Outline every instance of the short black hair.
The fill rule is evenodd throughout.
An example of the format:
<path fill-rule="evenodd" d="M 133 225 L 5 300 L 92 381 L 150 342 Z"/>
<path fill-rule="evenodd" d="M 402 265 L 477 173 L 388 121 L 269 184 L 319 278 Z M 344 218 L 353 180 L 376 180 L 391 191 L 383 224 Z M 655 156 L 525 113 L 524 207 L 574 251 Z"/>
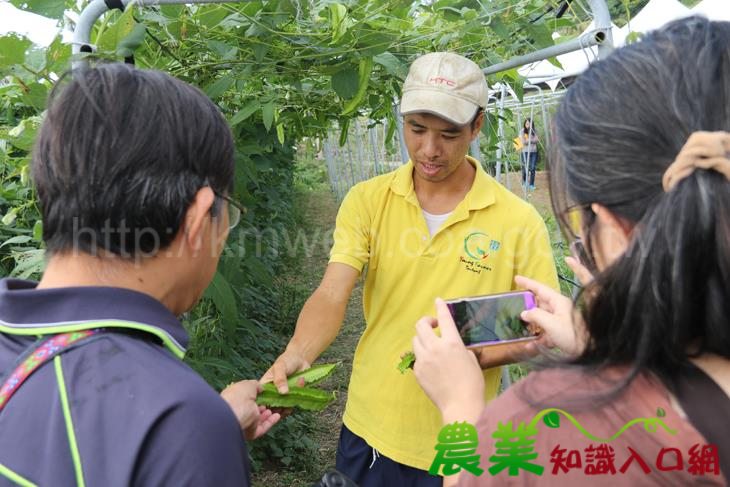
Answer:
<path fill-rule="evenodd" d="M 234 147 L 230 128 L 217 106 L 198 89 L 161 72 L 137 69 L 125 64 L 104 64 L 67 74 L 54 88 L 45 120 L 39 132 L 32 158 L 32 174 L 42 211 L 44 240 L 49 253 L 61 253 L 72 249 L 96 255 L 97 247 L 122 257 L 150 254 L 165 248 L 172 242 L 197 191 L 206 184 L 219 194 L 232 192 L 234 176 Z"/>

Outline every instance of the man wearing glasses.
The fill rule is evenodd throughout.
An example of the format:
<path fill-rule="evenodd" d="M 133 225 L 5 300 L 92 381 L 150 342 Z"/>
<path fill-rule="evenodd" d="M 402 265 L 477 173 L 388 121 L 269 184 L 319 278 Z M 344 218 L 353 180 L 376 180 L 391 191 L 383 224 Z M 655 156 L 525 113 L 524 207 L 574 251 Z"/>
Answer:
<path fill-rule="evenodd" d="M 240 220 L 241 207 L 228 196 L 232 190 L 234 166 L 232 135 L 217 107 L 198 90 L 163 73 L 137 70 L 124 64 L 108 64 L 74 74 L 73 79 L 55 90 L 33 152 L 32 173 L 42 212 L 47 264 L 40 282 L 0 279 L 0 421 L 0 485 L 50 485 L 249 486 L 249 463 L 244 437 L 251 440 L 265 433 L 280 417 L 254 403 L 259 389 L 256 381 L 243 381 L 228 387 L 220 396 L 182 361 L 189 337 L 177 317 L 196 303 L 214 275 L 228 231 Z"/>
<path fill-rule="evenodd" d="M 401 354 L 410 349 L 417 319 L 434 313 L 434 298 L 448 299 L 514 290 L 514 276 L 520 274 L 557 287 L 556 271 L 546 227 L 536 210 L 489 177 L 476 160 L 467 156 L 468 148 L 481 129 L 487 100 L 487 85 L 480 68 L 469 59 L 450 53 L 431 53 L 414 61 L 404 84 L 400 110 L 404 118 L 404 135 L 410 158 L 400 169 L 354 186 L 343 201 L 337 217 L 334 246 L 322 282 L 303 307 L 294 334 L 287 347 L 262 379 L 274 382 L 282 393 L 288 390 L 286 376 L 309 366 L 333 341 L 341 327 L 350 294 L 366 265 L 363 303 L 367 325 L 356 349 L 337 456 L 337 468 L 363 487 L 441 486 L 442 478 L 428 474 L 441 424 L 440 415 L 410 373 L 402 375 L 396 370 Z M 485 370 L 486 399 L 495 398 L 500 380 L 500 368 Z M 508 362 L 515 357 L 481 353 L 480 360 L 483 369 Z"/>

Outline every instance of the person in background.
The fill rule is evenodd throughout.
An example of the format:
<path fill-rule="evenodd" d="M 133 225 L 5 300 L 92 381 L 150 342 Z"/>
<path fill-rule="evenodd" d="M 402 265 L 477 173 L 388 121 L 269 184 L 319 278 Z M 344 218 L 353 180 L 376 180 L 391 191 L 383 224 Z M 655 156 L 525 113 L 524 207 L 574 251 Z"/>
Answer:
<path fill-rule="evenodd" d="M 557 346 L 564 353 L 545 364 L 553 366 L 531 374 L 485 408 L 480 368 L 474 355 L 465 349 L 444 304 L 437 302 L 438 320 L 426 318 L 417 323 L 415 376 L 442 413 L 443 424 L 464 421 L 477 424 L 482 469 L 494 468 L 496 450 L 493 434 L 506 425 L 511 433 L 523 422 L 540 428 L 528 435 L 538 456 L 529 461 L 544 468 L 541 476 L 522 469 L 513 477 L 505 469 L 476 476 L 466 472 L 445 479 L 444 485 L 606 485 L 678 485 L 725 485 L 730 475 L 730 331 L 730 35 L 730 23 L 695 17 L 675 22 L 593 64 L 568 90 L 556 114 L 557 156 L 549 173 L 553 206 L 567 233 L 571 213 L 579 212 L 582 239 L 597 271 L 593 277 L 574 259 L 567 259 L 585 285 L 581 306 L 532 279 L 517 277 L 517 285 L 535 292 L 540 307 L 523 313 L 523 319 L 544 329 L 546 346 Z M 551 407 L 571 413 L 573 421 L 559 412 L 560 428 L 547 428 L 539 415 Z M 612 441 L 596 441 L 578 432 L 577 423 L 596 438 L 609 439 L 630 422 L 645 417 L 644 425 L 633 425 Z M 431 329 L 437 325 L 442 329 L 440 339 Z"/>
<path fill-rule="evenodd" d="M 523 124 L 523 127 L 520 132 L 521 152 L 522 180 L 523 187 L 528 187 L 528 175 L 529 177 L 529 190 L 535 190 L 535 179 L 539 150 L 539 144 L 540 140 L 537 134 L 536 129 L 531 118 L 526 118 Z"/>
<path fill-rule="evenodd" d="M 220 110 L 199 90 L 160 72 L 139 70 L 124 64 L 108 64 L 77 72 L 57 83 L 32 154 L 31 170 L 42 215 L 47 261 L 40 283 L 8 278 L 0 280 L 0 373 L 0 485 L 181 486 L 249 486 L 249 462 L 244 437 L 251 440 L 265 433 L 281 416 L 255 404 L 259 382 L 243 381 L 228 387 L 220 396 L 182 361 L 189 338 L 178 317 L 194 306 L 212 279 L 228 232 L 239 221 L 240 209 L 233 201 L 234 148 L 231 132 Z"/>
<path fill-rule="evenodd" d="M 286 377 L 310 365 L 329 346 L 339 332 L 352 289 L 366 266 L 363 302 L 366 326 L 355 353 L 337 456 L 337 469 L 364 487 L 424 487 L 442 484 L 440 477 L 427 474 L 433 455 L 433 442 L 441 426 L 438 410 L 430 403 L 410 372 L 404 375 L 396 369 L 402 354 L 410 349 L 413 323 L 421 316 L 432 311 L 434 296 L 462 297 L 513 290 L 515 274 L 525 274 L 557 287 L 557 276 L 547 230 L 537 210 L 499 184 L 467 152 L 482 127 L 488 85 L 478 64 L 453 53 L 431 53 L 414 60 L 404 85 L 400 109 L 404 123 L 404 137 L 410 158 L 400 169 L 353 186 L 342 203 L 337 217 L 334 246 L 321 284 L 304 305 L 288 346 L 262 379 L 274 382 L 282 393 L 287 391 Z M 493 366 L 516 360 L 507 349 L 502 357 L 491 355 L 481 379 L 484 401 L 496 397 L 502 370 Z M 524 351 L 519 345 L 512 354 Z"/>

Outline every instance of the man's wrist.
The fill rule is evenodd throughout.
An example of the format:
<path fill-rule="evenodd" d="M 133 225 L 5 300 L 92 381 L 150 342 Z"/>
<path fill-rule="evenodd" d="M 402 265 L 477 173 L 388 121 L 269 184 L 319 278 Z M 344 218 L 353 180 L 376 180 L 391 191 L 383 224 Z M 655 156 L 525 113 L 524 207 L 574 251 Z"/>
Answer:
<path fill-rule="evenodd" d="M 471 424 L 476 423 L 480 416 L 486 405 L 483 399 L 471 399 L 473 400 L 461 401 L 456 404 L 448 406 L 442 411 L 442 416 L 443 424 L 450 424 L 456 422 L 456 421 L 461 422 L 465 421 Z"/>
<path fill-rule="evenodd" d="M 310 365 L 316 358 L 311 358 L 309 349 L 306 345 L 296 342 L 292 340 L 286 347 L 285 352 L 299 357 L 304 361 Z"/>

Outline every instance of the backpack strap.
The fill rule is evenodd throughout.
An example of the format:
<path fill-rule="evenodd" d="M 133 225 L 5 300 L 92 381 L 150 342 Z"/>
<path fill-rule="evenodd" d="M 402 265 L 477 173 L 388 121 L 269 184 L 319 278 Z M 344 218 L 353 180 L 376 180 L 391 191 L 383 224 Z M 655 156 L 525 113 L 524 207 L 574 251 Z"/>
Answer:
<path fill-rule="evenodd" d="M 9 400 L 25 381 L 37 370 L 56 356 L 77 346 L 104 331 L 103 329 L 87 329 L 59 334 L 37 340 L 19 356 L 9 374 L 4 379 L 0 388 L 0 413 Z"/>
<path fill-rule="evenodd" d="M 98 320 L 82 322 L 72 322 L 57 324 L 52 326 L 44 325 L 13 324 L 0 320 L 0 333 L 12 335 L 37 336 L 53 335 L 84 330 L 103 328 L 110 332 L 117 329 L 136 330 L 148 333 L 155 336 L 160 339 L 163 345 L 176 356 L 181 359 L 184 357 L 186 351 L 183 345 L 176 340 L 175 337 L 168 332 L 158 327 L 148 324 L 122 320 L 111 319 L 107 320 Z"/>
<path fill-rule="evenodd" d="M 730 479 L 730 417 L 728 413 L 730 409 L 730 397 L 701 369 L 689 361 L 672 379 L 675 395 L 690 422 L 716 449 L 718 455 L 720 470 L 726 479 Z"/>

